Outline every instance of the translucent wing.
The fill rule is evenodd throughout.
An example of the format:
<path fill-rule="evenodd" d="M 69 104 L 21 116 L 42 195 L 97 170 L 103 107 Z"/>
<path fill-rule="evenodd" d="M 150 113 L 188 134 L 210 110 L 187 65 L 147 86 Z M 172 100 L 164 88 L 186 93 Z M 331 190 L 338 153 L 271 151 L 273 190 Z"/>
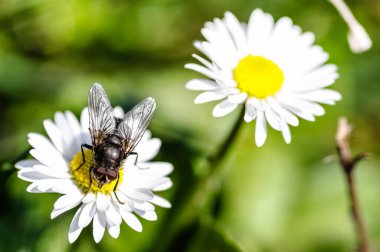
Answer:
<path fill-rule="evenodd" d="M 94 83 L 90 89 L 88 97 L 89 124 L 90 133 L 91 133 L 92 142 L 94 146 L 99 145 L 103 140 L 106 134 L 112 133 L 115 128 L 116 124 L 113 114 L 113 110 L 108 97 L 103 87 L 100 84 Z"/>
<path fill-rule="evenodd" d="M 118 128 L 121 133 L 124 140 L 123 144 L 125 154 L 131 153 L 141 139 L 151 120 L 153 116 L 156 106 L 155 100 L 150 97 L 144 100 L 138 104 L 131 110 L 127 113 L 125 115 L 122 121 L 119 125 Z"/>

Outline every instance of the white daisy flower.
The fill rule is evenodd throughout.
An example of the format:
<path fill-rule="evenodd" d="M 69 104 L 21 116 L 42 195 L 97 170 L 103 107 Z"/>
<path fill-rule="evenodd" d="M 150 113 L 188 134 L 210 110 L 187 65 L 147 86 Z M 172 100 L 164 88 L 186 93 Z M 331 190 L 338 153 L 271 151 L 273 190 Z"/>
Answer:
<path fill-rule="evenodd" d="M 134 230 L 141 232 L 143 227 L 136 215 L 150 221 L 156 220 L 155 205 L 167 208 L 171 207 L 169 202 L 154 193 L 165 190 L 172 186 L 172 180 L 166 176 L 173 171 L 173 166 L 166 162 L 151 162 L 150 160 L 156 156 L 161 146 L 161 141 L 156 138 L 151 138 L 151 133 L 147 130 L 135 150 L 138 154 L 138 159 L 135 166 L 135 156 L 128 157 L 119 171 L 120 177 L 115 193 L 113 193 L 116 181 L 104 185 L 99 189 L 96 180 L 92 179 L 91 187 L 89 189 L 89 170 L 93 163 L 91 150 L 84 149 L 86 163 L 81 168 L 77 169 L 82 162 L 81 143 L 91 144 L 88 111 L 86 107 L 82 112 L 80 123 L 71 112 L 56 112 L 54 121 L 44 120 L 44 126 L 49 138 L 37 133 L 28 133 L 28 141 L 33 148 L 30 152 L 34 159 L 23 160 L 16 163 L 16 166 L 19 170 L 18 177 L 33 184 L 28 185 L 27 191 L 33 193 L 58 193 L 63 195 L 54 203 L 54 209 L 51 214 L 52 219 L 73 208 L 79 206 L 69 228 L 68 239 L 70 243 L 74 242 L 78 237 L 83 229 L 93 221 L 93 236 L 96 243 L 102 239 L 106 228 L 112 237 L 117 238 L 120 232 L 120 226 L 123 220 Z M 125 114 L 120 107 L 115 107 L 114 111 L 115 117 L 121 117 Z"/>
<path fill-rule="evenodd" d="M 210 60 L 207 60 L 197 55 L 192 55 L 202 64 L 186 64 L 185 67 L 205 75 L 207 79 L 193 79 L 186 84 L 186 89 L 203 91 L 195 99 L 196 104 L 219 100 L 223 100 L 213 108 L 213 116 L 218 117 L 227 115 L 241 104 L 245 104 L 245 110 L 244 121 L 250 122 L 256 119 L 255 141 L 257 146 L 262 146 L 267 138 L 267 123 L 277 131 L 281 131 L 286 143 L 290 143 L 291 139 L 289 125 L 298 126 L 299 122 L 298 117 L 311 121 L 315 121 L 315 116 L 320 116 L 324 114 L 324 109 L 317 103 L 333 104 L 342 97 L 338 92 L 324 88 L 333 84 L 338 77 L 337 68 L 334 64 L 324 64 L 328 59 L 328 55 L 320 46 L 314 45 L 314 34 L 310 32 L 302 33 L 301 28 L 293 24 L 291 18 L 283 17 L 275 23 L 272 16 L 259 9 L 252 11 L 248 24 L 240 23 L 232 13 L 226 12 L 223 19 L 216 18 L 211 22 L 207 22 L 201 32 L 206 41 L 196 41 L 194 46 Z"/>

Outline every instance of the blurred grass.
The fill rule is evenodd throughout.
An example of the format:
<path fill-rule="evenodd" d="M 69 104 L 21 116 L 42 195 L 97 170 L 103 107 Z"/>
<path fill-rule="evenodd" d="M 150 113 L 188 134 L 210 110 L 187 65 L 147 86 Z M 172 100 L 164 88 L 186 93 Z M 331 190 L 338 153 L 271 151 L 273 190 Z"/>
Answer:
<path fill-rule="evenodd" d="M 338 116 L 347 115 L 355 126 L 354 150 L 372 152 L 372 159 L 362 163 L 356 173 L 363 214 L 374 251 L 380 250 L 379 184 L 380 118 L 379 79 L 380 1 L 347 1 L 374 41 L 372 50 L 360 55 L 353 55 L 349 50 L 346 39 L 347 27 L 327 1 L 263 0 L 256 1 L 238 0 L 183 1 L 179 0 L 109 1 L 95 1 L 1 0 L 0 5 L 0 105 L 2 114 L 0 121 L 0 163 L 9 162 L 27 149 L 26 133 L 33 131 L 43 133 L 42 120 L 52 118 L 55 111 L 72 110 L 77 116 L 86 104 L 88 89 L 93 82 L 102 82 L 113 104 L 129 109 L 142 98 L 152 96 L 157 99 L 158 109 L 151 126 L 154 136 L 161 138 L 164 143 L 158 159 L 172 162 L 176 168 L 172 176 L 174 187 L 166 194 L 173 204 L 172 210 L 158 209 L 158 222 L 143 221 L 144 232 L 136 233 L 124 224 L 116 241 L 107 234 L 98 246 L 92 241 L 91 228 L 86 228 L 76 244 L 68 245 L 67 233 L 74 210 L 52 221 L 50 215 L 56 195 L 34 195 L 24 192 L 27 184 L 17 179 L 14 170 L 5 169 L 0 172 L 0 251 L 149 251 L 168 248 L 177 251 L 351 251 L 355 244 L 355 236 L 349 214 L 345 185 L 337 163 L 323 164 L 321 159 L 335 152 L 333 138 Z M 333 107 L 325 106 L 327 114 L 313 123 L 301 121 L 300 126 L 292 129 L 292 145 L 286 145 L 278 132 L 271 131 L 265 147 L 256 148 L 254 144 L 254 122 L 244 126 L 222 165 L 226 168 L 220 190 L 214 224 L 203 211 L 192 214 L 202 216 L 201 221 L 169 237 L 165 235 L 172 219 L 180 213 L 185 198 L 203 174 L 196 161 L 214 150 L 226 136 L 236 117 L 236 113 L 223 118 L 212 118 L 211 113 L 214 104 L 194 105 L 192 100 L 197 94 L 183 89 L 186 81 L 200 76 L 183 68 L 184 64 L 193 60 L 190 55 L 195 52 L 191 42 L 201 38 L 200 29 L 206 21 L 222 16 L 224 11 L 231 10 L 241 21 L 247 21 L 250 13 L 256 7 L 262 8 L 276 17 L 289 16 L 305 31 L 313 31 L 316 35 L 316 42 L 330 53 L 330 62 L 339 65 L 340 78 L 333 87 L 343 94 L 344 99 Z M 179 228 L 189 218 L 186 214 L 178 224 Z"/>

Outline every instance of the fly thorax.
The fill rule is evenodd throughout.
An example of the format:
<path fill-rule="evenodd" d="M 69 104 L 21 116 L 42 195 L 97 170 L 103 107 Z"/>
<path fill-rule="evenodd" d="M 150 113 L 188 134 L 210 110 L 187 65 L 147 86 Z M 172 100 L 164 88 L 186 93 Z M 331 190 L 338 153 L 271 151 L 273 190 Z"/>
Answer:
<path fill-rule="evenodd" d="M 107 143 L 116 145 L 121 146 L 122 144 L 120 137 L 115 134 L 108 136 L 105 141 Z"/>
<path fill-rule="evenodd" d="M 96 163 L 100 166 L 107 168 L 118 168 L 122 159 L 122 152 L 120 148 L 120 146 L 107 142 L 106 142 L 101 145 L 98 148 L 95 152 L 95 155 Z"/>

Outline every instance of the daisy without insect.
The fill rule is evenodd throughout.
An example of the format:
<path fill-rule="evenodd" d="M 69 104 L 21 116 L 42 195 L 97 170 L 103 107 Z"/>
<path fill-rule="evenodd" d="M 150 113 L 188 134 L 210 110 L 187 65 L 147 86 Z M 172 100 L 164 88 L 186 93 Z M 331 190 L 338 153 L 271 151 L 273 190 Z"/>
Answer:
<path fill-rule="evenodd" d="M 291 137 L 289 125 L 298 126 L 300 118 L 311 121 L 325 113 L 320 103 L 333 105 L 337 101 L 341 99 L 341 95 L 337 92 L 326 88 L 334 83 L 338 77 L 337 68 L 334 64 L 325 64 L 329 56 L 320 46 L 314 45 L 314 34 L 310 32 L 302 33 L 301 28 L 293 24 L 290 18 L 284 17 L 275 22 L 270 14 L 265 13 L 258 8 L 252 12 L 248 24 L 240 23 L 234 15 L 229 12 L 225 13 L 224 19 L 215 18 L 212 22 L 207 22 L 201 31 L 206 41 L 198 41 L 193 45 L 209 59 L 203 58 L 197 55 L 193 55 L 201 64 L 188 64 L 184 66 L 204 75 L 208 78 L 193 79 L 186 84 L 186 89 L 202 91 L 195 99 L 195 104 L 204 103 L 212 101 L 221 100 L 213 109 L 213 116 L 218 117 L 227 115 L 241 104 L 245 105 L 244 121 L 249 122 L 256 120 L 255 141 L 257 146 L 263 146 L 267 137 L 267 123 L 274 129 L 281 132 L 286 143 L 290 143 Z"/>
<path fill-rule="evenodd" d="M 130 154 L 121 162 L 117 168 L 112 169 L 95 158 L 93 150 L 87 149 L 81 150 L 81 144 L 90 145 L 94 143 L 89 130 L 89 124 L 91 130 L 100 129 L 99 126 L 91 126 L 91 116 L 86 108 L 82 111 L 80 123 L 72 113 L 68 111 L 64 113 L 59 112 L 55 114 L 54 121 L 44 120 L 44 126 L 49 138 L 36 133 L 28 133 L 28 140 L 33 149 L 29 152 L 34 158 L 20 161 L 15 165 L 19 169 L 18 177 L 32 183 L 27 187 L 27 192 L 38 193 L 58 193 L 63 195 L 54 203 L 54 209 L 51 214 L 52 219 L 69 210 L 79 206 L 76 212 L 69 229 L 68 238 L 71 243 L 75 241 L 86 226 L 93 222 L 93 235 L 95 242 L 99 242 L 102 238 L 106 229 L 112 237 L 117 238 L 120 232 L 120 226 L 124 220 L 129 226 L 138 232 L 142 232 L 142 226 L 136 215 L 151 221 L 156 220 L 155 205 L 167 208 L 171 207 L 169 202 L 155 193 L 172 187 L 172 181 L 166 176 L 173 171 L 172 164 L 165 162 L 151 162 L 150 160 L 156 156 L 161 146 L 161 140 L 151 137 L 150 131 L 146 131 L 134 142 L 128 146 L 133 146 L 128 153 L 134 152 L 138 155 L 138 159 Z M 124 115 L 123 110 L 119 107 L 113 108 L 107 106 L 108 112 L 112 114 L 111 120 L 124 124 L 126 117 L 130 119 L 131 111 Z M 130 129 L 129 133 L 137 134 L 135 126 L 140 124 L 142 116 L 138 118 L 133 125 L 127 124 Z M 95 167 L 101 167 L 105 169 L 94 171 Z"/>

